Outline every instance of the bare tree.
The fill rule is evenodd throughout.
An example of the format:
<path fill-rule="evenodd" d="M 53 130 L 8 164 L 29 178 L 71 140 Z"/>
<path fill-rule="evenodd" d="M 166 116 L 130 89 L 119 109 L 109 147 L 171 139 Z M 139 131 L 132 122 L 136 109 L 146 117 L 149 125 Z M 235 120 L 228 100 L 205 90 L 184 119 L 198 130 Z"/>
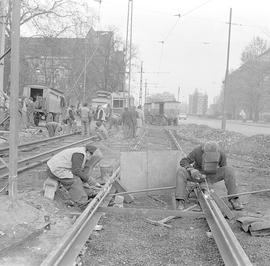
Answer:
<path fill-rule="evenodd" d="M 260 55 L 267 50 L 267 41 L 258 36 L 253 38 L 249 45 L 247 45 L 241 55 L 241 59 L 242 63 L 246 63 L 252 61 L 257 60 L 258 56 Z"/>
<path fill-rule="evenodd" d="M 88 10 L 87 4 L 86 0 L 79 1 L 73 0 L 21 0 L 21 15 L 20 22 L 21 26 L 27 26 L 30 30 L 34 32 L 34 35 L 59 36 L 64 34 L 67 35 L 72 35 L 78 37 L 78 34 L 82 36 L 86 34 L 86 26 L 91 26 L 94 22 L 96 18 L 93 10 Z M 7 36 L 10 36 L 11 15 L 12 9 L 12 5 L 11 0 L 9 0 L 6 25 Z"/>
<path fill-rule="evenodd" d="M 268 97 L 270 92 L 269 87 L 266 82 L 270 74 L 270 62 L 263 55 L 267 50 L 267 42 L 259 37 L 255 37 L 251 42 L 244 50 L 241 57 L 243 64 L 240 68 L 230 74 L 228 78 L 227 89 L 227 104 L 226 109 L 235 119 L 238 115 L 240 110 L 243 109 L 248 113 L 250 119 L 257 121 L 259 118 L 259 114 L 264 110 L 266 102 L 264 98 Z"/>

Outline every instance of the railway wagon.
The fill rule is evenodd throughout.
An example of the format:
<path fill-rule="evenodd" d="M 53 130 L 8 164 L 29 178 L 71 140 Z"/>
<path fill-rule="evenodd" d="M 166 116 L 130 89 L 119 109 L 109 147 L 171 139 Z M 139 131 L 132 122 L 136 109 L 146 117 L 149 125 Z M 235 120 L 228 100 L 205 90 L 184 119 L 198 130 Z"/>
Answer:
<path fill-rule="evenodd" d="M 145 103 L 144 108 L 146 122 L 157 125 L 177 125 L 178 123 L 178 119 L 181 111 L 180 106 L 181 108 L 181 103 L 177 101 L 165 101 L 163 102 L 162 102 Z"/>
<path fill-rule="evenodd" d="M 63 111 L 63 109 L 65 106 L 65 100 L 63 92 L 60 91 L 56 89 L 47 87 L 48 86 L 34 85 L 28 85 L 23 88 L 23 96 L 26 97 L 32 97 L 35 104 L 34 121 L 36 126 L 37 125 L 38 125 L 40 120 L 42 119 L 46 119 L 49 114 L 51 114 L 54 121 L 58 121 L 60 115 Z"/>

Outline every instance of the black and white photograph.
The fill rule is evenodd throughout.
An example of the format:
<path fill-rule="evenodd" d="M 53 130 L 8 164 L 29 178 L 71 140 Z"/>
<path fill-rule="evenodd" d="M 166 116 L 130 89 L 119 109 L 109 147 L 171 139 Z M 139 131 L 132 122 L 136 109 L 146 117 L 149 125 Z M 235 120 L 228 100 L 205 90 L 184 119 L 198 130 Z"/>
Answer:
<path fill-rule="evenodd" d="M 270 266 L 270 2 L 266 0 L 21 0 L 0 0 L 0 266 L 253 266 Z"/>

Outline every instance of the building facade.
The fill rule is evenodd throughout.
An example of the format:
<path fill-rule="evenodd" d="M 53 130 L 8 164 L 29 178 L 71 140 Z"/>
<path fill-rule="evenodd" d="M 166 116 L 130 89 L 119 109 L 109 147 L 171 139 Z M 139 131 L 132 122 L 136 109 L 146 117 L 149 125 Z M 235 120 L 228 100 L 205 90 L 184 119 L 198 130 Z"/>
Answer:
<path fill-rule="evenodd" d="M 124 73 L 125 67 L 124 52 L 117 47 L 113 32 L 109 31 L 96 31 L 91 28 L 86 37 L 87 38 L 56 38 L 44 37 L 40 38 L 32 37 L 22 37 L 20 41 L 20 90 L 22 91 L 23 87 L 30 84 L 42 85 L 54 88 L 64 92 L 67 98 L 75 98 L 80 101 L 90 100 L 95 95 L 95 91 L 100 90 L 111 91 L 122 91 L 124 87 Z M 5 63 L 5 90 L 8 91 L 10 80 L 10 58 L 6 58 Z"/>
<path fill-rule="evenodd" d="M 189 102 L 188 113 L 192 115 L 205 115 L 207 111 L 208 105 L 208 96 L 207 94 L 203 94 L 195 90 L 195 92 L 193 94 L 189 95 Z"/>

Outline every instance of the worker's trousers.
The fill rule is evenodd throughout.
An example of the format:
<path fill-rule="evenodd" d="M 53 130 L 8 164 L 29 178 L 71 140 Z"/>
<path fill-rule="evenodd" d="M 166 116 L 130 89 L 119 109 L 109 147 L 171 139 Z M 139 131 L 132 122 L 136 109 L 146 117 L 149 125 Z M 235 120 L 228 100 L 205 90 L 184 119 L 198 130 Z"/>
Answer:
<path fill-rule="evenodd" d="M 206 177 L 207 183 L 211 186 L 213 184 L 218 182 L 224 180 L 228 195 L 234 194 L 238 194 L 234 171 L 231 167 L 225 166 L 217 169 L 217 173 L 212 175 L 207 175 Z M 186 197 L 186 191 L 187 181 L 195 182 L 188 171 L 184 168 L 183 167 L 179 167 L 176 177 L 176 189 L 175 198 L 180 200 L 180 199 L 184 200 Z"/>
<path fill-rule="evenodd" d="M 82 119 L 81 121 L 82 131 L 82 135 L 89 135 L 89 121 L 85 119 Z"/>
<path fill-rule="evenodd" d="M 70 199 L 74 202 L 78 204 L 85 204 L 88 200 L 88 195 L 92 193 L 84 188 L 82 180 L 77 176 L 73 175 L 73 178 L 59 178 L 53 174 L 50 170 L 51 169 L 47 169 L 47 171 L 50 177 L 56 180 L 65 187 L 65 188 L 69 193 Z"/>

